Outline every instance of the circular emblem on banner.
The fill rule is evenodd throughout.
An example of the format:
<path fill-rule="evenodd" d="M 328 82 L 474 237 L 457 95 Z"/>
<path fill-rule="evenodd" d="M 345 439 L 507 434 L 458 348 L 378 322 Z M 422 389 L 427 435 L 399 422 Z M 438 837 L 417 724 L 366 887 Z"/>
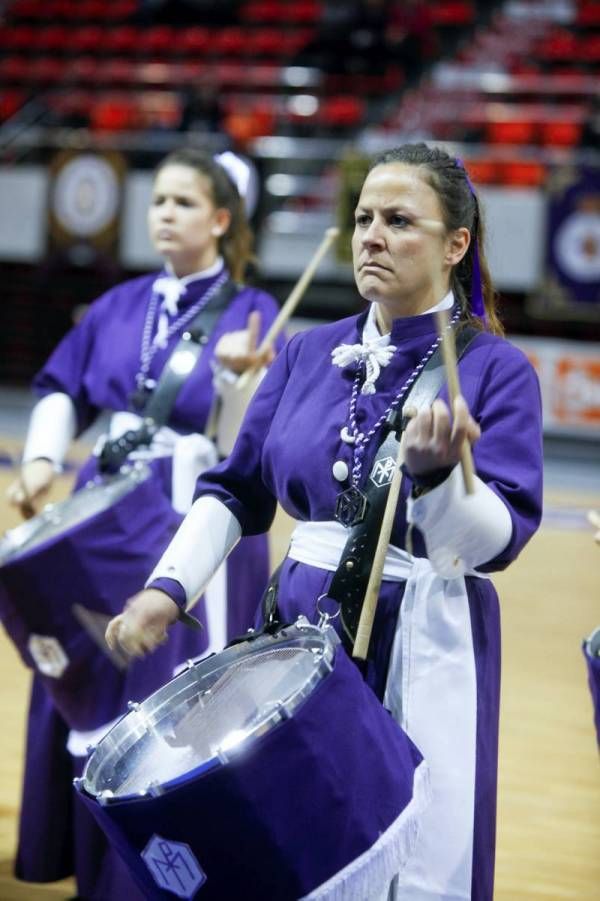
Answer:
<path fill-rule="evenodd" d="M 83 238 L 89 238 L 105 230 L 116 218 L 119 206 L 120 188 L 118 175 L 113 166 L 103 157 L 95 154 L 80 154 L 68 160 L 59 171 L 55 179 L 52 201 L 52 212 L 59 226 L 65 231 Z"/>
<path fill-rule="evenodd" d="M 555 248 L 556 262 L 569 278 L 576 281 L 597 283 L 600 279 L 600 215 L 597 213 L 576 211 L 560 225 L 555 236 Z"/>
<path fill-rule="evenodd" d="M 558 312 L 562 315 L 597 319 L 600 314 L 600 171 L 589 166 L 558 168 L 549 182 L 547 250 L 547 274 L 541 289 L 540 307 L 551 315 Z"/>

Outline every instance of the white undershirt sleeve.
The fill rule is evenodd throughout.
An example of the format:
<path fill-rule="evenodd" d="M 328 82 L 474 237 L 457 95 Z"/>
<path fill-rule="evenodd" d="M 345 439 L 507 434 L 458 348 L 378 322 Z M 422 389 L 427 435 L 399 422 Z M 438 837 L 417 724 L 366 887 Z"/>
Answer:
<path fill-rule="evenodd" d="M 70 397 L 64 393 L 56 392 L 43 397 L 34 407 L 31 414 L 23 455 L 24 463 L 40 458 L 47 458 L 60 468 L 69 447 L 76 433 L 77 424 L 74 404 Z"/>
<path fill-rule="evenodd" d="M 408 521 L 418 527 L 424 538 L 428 557 L 435 571 L 445 578 L 455 578 L 495 558 L 507 546 L 512 534 L 512 520 L 508 509 L 500 497 L 479 478 L 475 476 L 475 492 L 471 495 L 466 495 L 460 466 L 455 466 L 448 479 L 417 499 L 409 498 L 407 506 Z"/>
<path fill-rule="evenodd" d="M 187 599 L 188 610 L 203 592 L 206 586 L 219 567 L 241 538 L 242 531 L 239 521 L 221 501 L 211 496 L 202 496 L 196 500 L 145 585 L 159 578 L 171 578 L 179 582 L 184 588 Z"/>

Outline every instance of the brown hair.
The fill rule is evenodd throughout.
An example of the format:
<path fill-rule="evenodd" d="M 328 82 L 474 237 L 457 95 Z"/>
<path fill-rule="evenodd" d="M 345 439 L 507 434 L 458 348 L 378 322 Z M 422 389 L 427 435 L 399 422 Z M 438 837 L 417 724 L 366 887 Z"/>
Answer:
<path fill-rule="evenodd" d="M 208 180 L 213 201 L 216 207 L 228 209 L 231 217 L 229 228 L 219 239 L 218 248 L 233 279 L 238 282 L 243 281 L 246 268 L 252 257 L 252 248 L 253 236 L 247 219 L 244 201 L 234 183 L 224 168 L 207 153 L 194 148 L 183 148 L 170 153 L 161 161 L 155 171 L 155 175 L 168 165 L 182 165 L 191 168 Z"/>
<path fill-rule="evenodd" d="M 399 163 L 419 167 L 423 170 L 424 179 L 435 191 L 439 199 L 445 226 L 449 232 L 462 227 L 467 227 L 471 235 L 471 242 L 463 259 L 453 268 L 451 276 L 451 288 L 462 309 L 463 318 L 476 327 L 483 328 L 482 320 L 471 312 L 472 277 L 474 248 L 477 244 L 480 266 L 482 291 L 488 331 L 501 335 L 505 332 L 496 311 L 496 297 L 484 251 L 485 229 L 477 196 L 460 161 L 437 147 L 430 147 L 424 143 L 408 144 L 383 152 L 373 159 L 369 171 L 380 165 Z"/>

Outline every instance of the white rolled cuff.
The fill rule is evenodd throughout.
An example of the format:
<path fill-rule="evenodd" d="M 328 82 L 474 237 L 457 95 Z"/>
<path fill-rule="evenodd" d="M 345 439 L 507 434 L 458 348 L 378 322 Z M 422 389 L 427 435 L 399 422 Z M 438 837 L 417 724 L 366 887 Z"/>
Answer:
<path fill-rule="evenodd" d="M 211 496 L 202 496 L 196 500 L 145 585 L 159 578 L 169 578 L 177 580 L 184 588 L 187 599 L 186 609 L 189 609 L 203 592 L 220 565 L 240 540 L 242 532 L 239 521 L 221 501 Z"/>
<path fill-rule="evenodd" d="M 417 527 L 423 535 L 429 559 L 434 570 L 444 578 L 456 578 L 493 559 L 507 546 L 512 534 L 512 520 L 507 506 L 479 477 L 475 476 L 475 492 L 471 495 L 466 495 L 460 466 L 456 466 L 445 481 L 419 498 L 409 498 L 407 508 L 407 520 Z"/>
<path fill-rule="evenodd" d="M 69 447 L 76 433 L 77 425 L 75 408 L 72 400 L 67 394 L 57 392 L 48 395 L 41 399 L 34 407 L 31 414 L 23 455 L 24 463 L 40 458 L 47 458 L 59 467 L 63 462 Z"/>

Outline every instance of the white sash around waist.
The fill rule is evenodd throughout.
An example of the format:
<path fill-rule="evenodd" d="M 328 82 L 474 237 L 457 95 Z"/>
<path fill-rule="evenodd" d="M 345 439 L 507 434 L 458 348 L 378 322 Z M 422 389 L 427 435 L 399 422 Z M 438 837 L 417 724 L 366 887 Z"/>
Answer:
<path fill-rule="evenodd" d="M 349 530 L 336 521 L 298 522 L 291 536 L 291 542 L 287 556 L 299 562 L 333 572 L 337 569 L 344 548 L 349 535 Z M 384 581 L 407 581 L 417 564 L 420 570 L 427 569 L 434 571 L 428 558 L 415 557 L 403 549 L 390 544 L 386 553 L 382 577 Z M 463 574 L 483 578 L 490 578 L 485 574 L 480 573 L 475 570 L 469 570 Z"/>
<path fill-rule="evenodd" d="M 337 521 L 321 521 L 319 522 L 299 522 L 294 529 L 288 554 L 291 559 L 329 571 L 336 571 L 349 534 L 349 530 Z M 404 581 L 408 579 L 416 558 L 407 552 L 393 545 L 389 545 L 384 564 L 383 579 L 387 581 Z"/>

